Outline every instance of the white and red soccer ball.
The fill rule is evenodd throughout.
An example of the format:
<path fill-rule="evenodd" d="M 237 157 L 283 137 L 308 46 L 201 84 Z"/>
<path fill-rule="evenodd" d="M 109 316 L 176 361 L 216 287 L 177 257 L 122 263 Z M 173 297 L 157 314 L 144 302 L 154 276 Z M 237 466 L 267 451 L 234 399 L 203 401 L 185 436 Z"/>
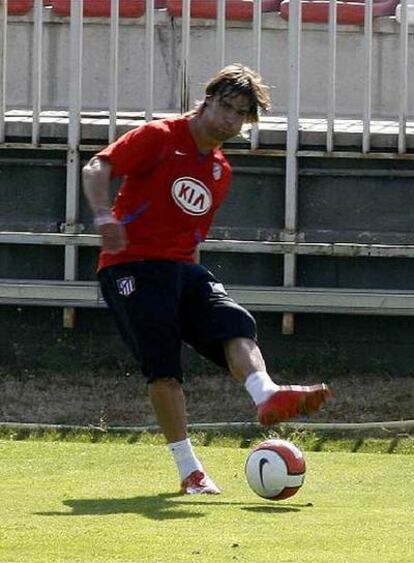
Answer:
<path fill-rule="evenodd" d="M 288 498 L 294 495 L 303 486 L 306 469 L 306 464 L 302 451 L 292 443 L 286 440 L 278 439 L 270 439 L 261 443 L 250 452 L 246 460 L 245 467 L 245 473 L 247 481 L 252 490 L 258 495 L 269 500 L 280 500 Z"/>

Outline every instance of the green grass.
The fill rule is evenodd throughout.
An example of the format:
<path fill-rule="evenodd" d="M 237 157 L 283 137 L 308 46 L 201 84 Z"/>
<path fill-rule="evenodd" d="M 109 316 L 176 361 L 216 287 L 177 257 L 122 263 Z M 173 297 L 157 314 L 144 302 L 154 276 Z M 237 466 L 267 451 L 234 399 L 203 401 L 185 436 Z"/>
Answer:
<path fill-rule="evenodd" d="M 196 446 L 197 452 L 224 492 L 220 497 L 181 497 L 176 494 L 178 484 L 174 466 L 165 447 L 150 437 L 145 441 L 134 444 L 118 442 L 92 443 L 30 440 L 0 442 L 0 561 L 24 563 L 114 562 L 187 563 L 264 562 L 325 563 L 395 563 L 412 561 L 414 550 L 414 457 L 410 455 L 340 451 L 305 452 L 308 468 L 305 485 L 295 497 L 279 503 L 263 500 L 253 494 L 245 483 L 243 467 L 247 451 L 238 447 Z"/>
<path fill-rule="evenodd" d="M 311 431 L 303 429 L 293 431 L 289 427 L 282 424 L 273 430 L 265 430 L 259 427 L 242 426 L 238 428 L 215 429 L 192 431 L 191 435 L 194 444 L 201 446 L 219 446 L 249 448 L 263 440 L 274 437 L 291 440 L 304 450 L 333 452 L 338 451 L 373 453 L 385 453 L 414 454 L 414 436 L 402 433 L 398 434 L 384 430 L 356 431 L 348 432 L 332 431 Z M 164 444 L 163 436 L 155 432 L 136 431 L 128 429 L 122 431 L 111 428 L 100 428 L 92 427 L 86 430 L 78 427 L 32 427 L 28 425 L 5 425 L 0 422 L 0 440 L 31 440 L 95 443 L 115 443 L 133 444 L 138 442 L 142 444 L 159 445 Z"/>

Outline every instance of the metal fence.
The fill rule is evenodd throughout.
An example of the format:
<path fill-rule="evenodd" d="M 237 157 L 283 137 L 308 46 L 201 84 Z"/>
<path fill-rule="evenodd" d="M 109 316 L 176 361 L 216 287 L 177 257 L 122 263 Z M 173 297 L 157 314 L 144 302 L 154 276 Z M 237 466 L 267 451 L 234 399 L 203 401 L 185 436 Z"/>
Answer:
<path fill-rule="evenodd" d="M 371 148 L 372 124 L 372 108 L 373 0 L 366 0 L 363 38 L 363 52 L 357 53 L 364 60 L 364 105 L 361 120 L 361 150 L 343 152 L 334 145 L 339 120 L 336 112 L 337 42 L 336 0 L 331 0 L 327 25 L 329 62 L 328 100 L 326 115 L 322 115 L 324 145 L 314 150 L 305 150 L 300 146 L 299 137 L 302 125 L 300 101 L 301 81 L 301 48 L 302 26 L 299 0 L 291 0 L 288 28 L 288 82 L 289 101 L 286 119 L 286 147 L 278 150 L 261 147 L 259 126 L 252 130 L 250 149 L 231 147 L 231 152 L 273 155 L 286 158 L 285 199 L 285 227 L 282 239 L 276 242 L 207 240 L 201 247 L 205 251 L 284 254 L 284 286 L 271 288 L 249 287 L 230 288 L 237 299 L 252 309 L 284 312 L 284 332 L 293 332 L 293 312 L 334 312 L 400 314 L 414 314 L 414 296 L 409 292 L 387 291 L 358 291 L 342 289 L 319 290 L 296 287 L 296 260 L 300 254 L 343 256 L 398 257 L 414 257 L 414 245 L 387 245 L 348 243 L 307 243 L 298 241 L 298 159 L 304 156 L 332 157 L 414 159 L 413 153 L 407 152 L 408 48 L 409 31 L 406 0 L 402 0 L 399 44 L 398 127 L 398 150 L 387 151 L 380 155 Z M 6 105 L 8 65 L 8 1 L 3 0 L 0 11 L 0 148 L 6 150 L 12 148 L 55 149 L 66 150 L 66 217 L 61 233 L 17 232 L 0 231 L 0 244 L 40 244 L 65 245 L 64 281 L 0 280 L 0 303 L 60 305 L 64 307 L 67 326 L 73 325 L 73 306 L 102 306 L 96 283 L 78 281 L 78 249 L 82 246 L 97 246 L 100 242 L 95 234 L 83 234 L 79 219 L 81 151 L 94 151 L 97 147 L 83 144 L 81 127 L 84 114 L 82 110 L 83 0 L 72 0 L 70 20 L 70 88 L 67 112 L 67 139 L 65 143 L 44 142 L 41 137 L 41 120 L 46 110 L 42 108 L 43 32 L 45 4 L 42 0 L 34 0 L 33 19 L 33 50 L 31 74 L 33 98 L 30 110 L 31 142 L 9 141 L 6 134 L 6 121 L 11 109 Z M 108 65 L 110 91 L 107 112 L 107 142 L 113 141 L 119 133 L 120 116 L 118 102 L 119 85 L 118 81 L 120 33 L 119 0 L 111 0 L 110 25 L 110 54 Z M 147 121 L 154 117 L 154 76 L 157 71 L 154 64 L 155 0 L 146 0 L 145 15 L 145 109 L 143 119 Z M 180 107 L 176 110 L 187 111 L 190 103 L 189 87 L 192 70 L 190 62 L 192 20 L 190 16 L 191 0 L 182 0 L 183 12 L 181 20 Z M 253 0 L 253 15 L 251 24 L 255 67 L 260 73 L 262 58 L 262 0 Z M 226 47 L 225 1 L 217 0 L 216 37 L 218 68 L 224 64 Z"/>

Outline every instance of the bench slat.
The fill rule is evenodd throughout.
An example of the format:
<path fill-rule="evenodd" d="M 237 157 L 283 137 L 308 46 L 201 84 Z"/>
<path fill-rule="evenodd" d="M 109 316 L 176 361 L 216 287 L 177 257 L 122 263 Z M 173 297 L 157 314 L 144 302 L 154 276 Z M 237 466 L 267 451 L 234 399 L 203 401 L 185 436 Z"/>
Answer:
<path fill-rule="evenodd" d="M 395 315 L 414 315 L 414 291 L 404 290 L 383 290 L 328 288 L 293 288 L 266 286 L 251 286 L 229 285 L 227 289 L 232 297 L 240 304 L 253 311 L 309 313 L 333 313 Z M 97 282 L 48 280 L 24 280 L 2 279 L 0 283 L 0 304 L 17 305 L 34 305 L 68 307 L 104 307 L 105 304 L 99 290 Z"/>

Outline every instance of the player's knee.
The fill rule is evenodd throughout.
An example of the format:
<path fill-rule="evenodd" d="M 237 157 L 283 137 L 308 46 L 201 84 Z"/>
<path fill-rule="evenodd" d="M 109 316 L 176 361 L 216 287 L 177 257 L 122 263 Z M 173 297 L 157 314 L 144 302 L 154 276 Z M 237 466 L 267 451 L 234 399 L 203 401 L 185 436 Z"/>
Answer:
<path fill-rule="evenodd" d="M 168 377 L 162 375 L 152 374 L 147 376 L 147 383 L 153 387 L 164 388 L 175 388 L 181 386 L 183 380 L 181 375 L 168 376 Z"/>
<path fill-rule="evenodd" d="M 238 336 L 254 340 L 256 340 L 257 336 L 257 325 L 255 320 L 251 313 L 239 306 L 234 310 L 235 317 L 234 322 L 237 325 L 238 329 L 235 333 L 239 332 Z"/>
<path fill-rule="evenodd" d="M 252 315 L 247 311 L 245 311 L 246 313 L 245 321 L 246 325 L 246 334 L 247 332 L 249 338 L 256 340 L 257 336 L 257 326 L 256 321 Z"/>

